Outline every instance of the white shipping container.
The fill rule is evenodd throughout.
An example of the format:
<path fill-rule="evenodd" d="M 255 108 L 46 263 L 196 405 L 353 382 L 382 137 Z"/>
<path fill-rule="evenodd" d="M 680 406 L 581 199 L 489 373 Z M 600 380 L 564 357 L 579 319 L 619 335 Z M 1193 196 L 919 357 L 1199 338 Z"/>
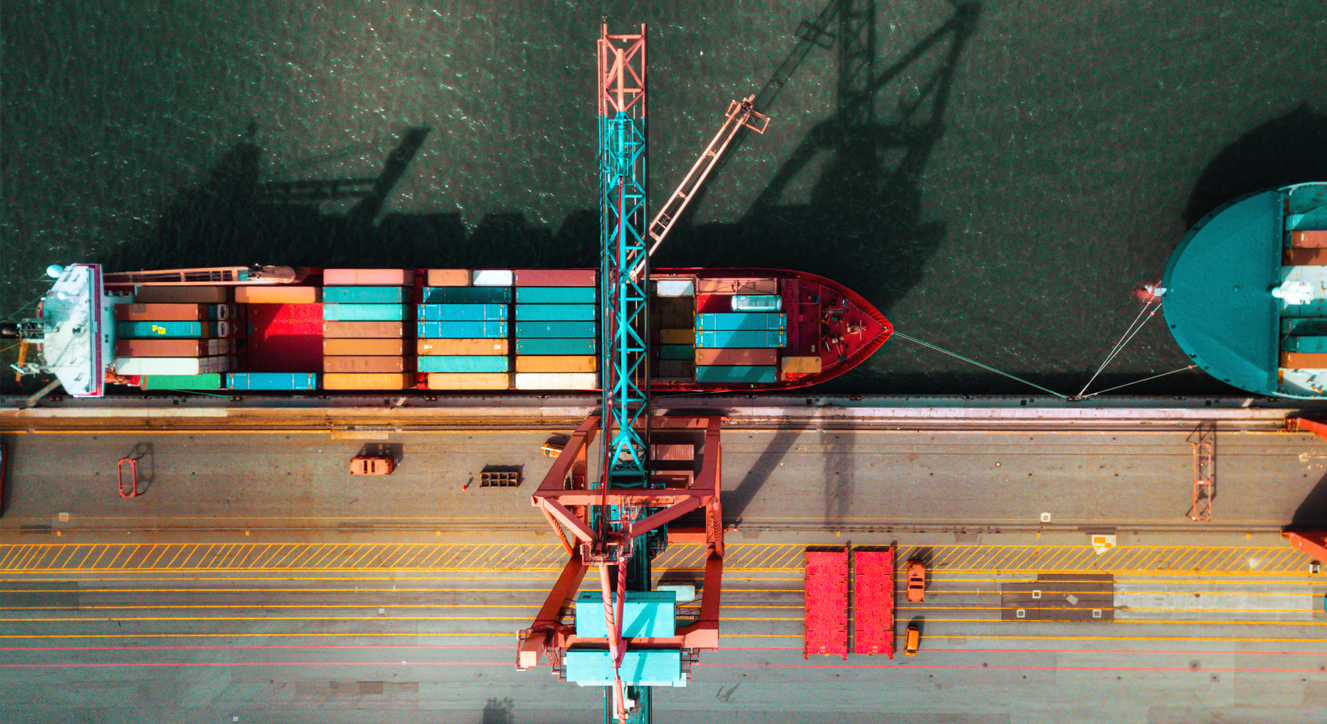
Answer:
<path fill-rule="evenodd" d="M 473 273 L 473 286 L 486 286 L 509 287 L 513 286 L 514 280 L 514 275 L 512 270 L 475 270 Z"/>
<path fill-rule="evenodd" d="M 693 280 L 687 279 L 664 279 L 657 282 L 656 294 L 660 297 L 672 297 L 695 296 L 695 289 Z"/>
<path fill-rule="evenodd" d="M 129 376 L 138 375 L 192 375 L 216 373 L 230 371 L 232 358 L 221 356 L 199 358 L 185 357 L 123 357 L 115 359 L 115 369 L 117 374 Z"/>
<path fill-rule="evenodd" d="M 587 390 L 596 389 L 598 385 L 598 375 L 594 373 L 515 373 L 514 378 L 514 387 L 519 390 Z"/>

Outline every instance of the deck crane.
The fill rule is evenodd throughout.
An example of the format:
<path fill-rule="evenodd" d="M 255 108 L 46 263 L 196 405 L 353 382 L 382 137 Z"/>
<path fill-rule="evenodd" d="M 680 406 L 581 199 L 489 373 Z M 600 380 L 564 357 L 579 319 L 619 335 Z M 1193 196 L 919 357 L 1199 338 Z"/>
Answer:
<path fill-rule="evenodd" d="M 650 721 L 650 686 L 683 686 L 699 651 L 716 649 L 724 547 L 720 495 L 720 417 L 662 417 L 652 422 L 649 409 L 648 278 L 646 171 L 646 28 L 632 34 L 610 34 L 604 24 L 597 44 L 601 234 L 600 302 L 602 306 L 600 347 L 603 396 L 600 413 L 578 426 L 533 497 L 570 558 L 531 627 L 520 633 L 517 667 L 525 671 L 544 659 L 562 679 L 588 686 L 606 686 L 610 717 L 621 724 Z M 652 590 L 651 560 L 680 535 L 707 546 L 700 607 L 681 611 L 674 592 Z M 651 443 L 665 439 L 698 452 L 686 467 L 659 468 L 651 461 Z M 598 475 L 591 475 L 588 451 L 597 434 L 603 436 Z M 703 525 L 683 531 L 668 526 L 689 513 L 703 513 Z M 600 591 L 577 593 L 591 565 L 598 568 Z"/>

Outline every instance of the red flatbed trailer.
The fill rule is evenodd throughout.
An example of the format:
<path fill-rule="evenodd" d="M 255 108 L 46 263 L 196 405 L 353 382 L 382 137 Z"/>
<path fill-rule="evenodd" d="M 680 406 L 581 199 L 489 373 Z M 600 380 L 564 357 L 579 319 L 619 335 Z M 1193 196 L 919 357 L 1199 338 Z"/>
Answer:
<path fill-rule="evenodd" d="M 808 658 L 813 653 L 820 655 L 838 655 L 846 660 L 848 651 L 847 640 L 848 574 L 848 552 L 846 548 L 826 550 L 805 550 L 804 617 L 804 658 Z"/>
<path fill-rule="evenodd" d="M 892 660 L 894 652 L 894 624 L 895 602 L 894 569 L 894 551 L 892 547 L 886 550 L 874 551 L 854 550 L 854 593 L 853 597 L 854 623 L 853 653 L 870 655 L 885 654 Z"/>

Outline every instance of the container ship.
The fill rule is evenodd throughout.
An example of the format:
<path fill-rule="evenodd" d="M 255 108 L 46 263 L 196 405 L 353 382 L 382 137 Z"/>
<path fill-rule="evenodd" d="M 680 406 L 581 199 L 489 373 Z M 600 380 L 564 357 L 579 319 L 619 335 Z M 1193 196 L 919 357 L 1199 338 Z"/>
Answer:
<path fill-rule="evenodd" d="M 602 295 L 598 269 L 328 269 L 276 267 L 185 269 L 104 274 L 98 265 L 76 264 L 47 270 L 56 280 L 40 305 L 37 318 L 6 326 L 3 334 L 29 341 L 40 357 L 33 363 L 20 359 L 19 371 L 54 373 L 68 394 L 77 397 L 103 396 L 111 384 L 144 390 L 243 393 L 406 391 L 466 392 L 589 391 L 600 389 Z M 810 273 L 762 269 L 663 269 L 649 274 L 649 387 L 656 392 L 709 392 L 792 389 L 823 382 L 856 367 L 886 341 L 893 330 L 886 318 L 859 295 L 830 280 Z"/>
<path fill-rule="evenodd" d="M 1249 392 L 1278 397 L 1304 399 L 1327 399 L 1327 182 L 1314 182 L 1261 191 L 1233 200 L 1205 216 L 1184 236 L 1169 262 L 1157 293 L 1171 334 L 1193 363 L 1218 379 Z"/>

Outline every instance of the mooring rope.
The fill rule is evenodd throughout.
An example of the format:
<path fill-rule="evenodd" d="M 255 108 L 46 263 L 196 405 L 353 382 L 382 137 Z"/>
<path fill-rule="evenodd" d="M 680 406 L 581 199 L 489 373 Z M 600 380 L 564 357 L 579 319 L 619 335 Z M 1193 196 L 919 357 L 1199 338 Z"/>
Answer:
<path fill-rule="evenodd" d="M 1148 302 L 1140 311 L 1097 369 L 1079 393 L 1070 399 L 1083 399 L 1087 390 L 1090 386 L 1111 362 L 1122 352 L 1124 348 L 1142 329 L 1146 324 L 1161 308 L 1160 303 L 1154 306 L 1155 300 Z M 1151 312 L 1144 319 L 1143 315 L 1148 312 L 1151 307 Z"/>
<path fill-rule="evenodd" d="M 1068 396 L 1054 391 L 1014 375 L 976 361 L 959 354 L 909 336 L 895 330 L 893 336 L 900 337 L 936 351 L 943 353 L 987 370 L 1015 380 L 1065 400 L 1072 399 Z"/>
<path fill-rule="evenodd" d="M 1083 395 L 1075 399 L 1085 399 L 1136 384 L 1184 371 L 1195 369 L 1197 365 L 1192 364 L 1187 366 L 1149 377 L 1120 385 L 1087 395 Z"/>

